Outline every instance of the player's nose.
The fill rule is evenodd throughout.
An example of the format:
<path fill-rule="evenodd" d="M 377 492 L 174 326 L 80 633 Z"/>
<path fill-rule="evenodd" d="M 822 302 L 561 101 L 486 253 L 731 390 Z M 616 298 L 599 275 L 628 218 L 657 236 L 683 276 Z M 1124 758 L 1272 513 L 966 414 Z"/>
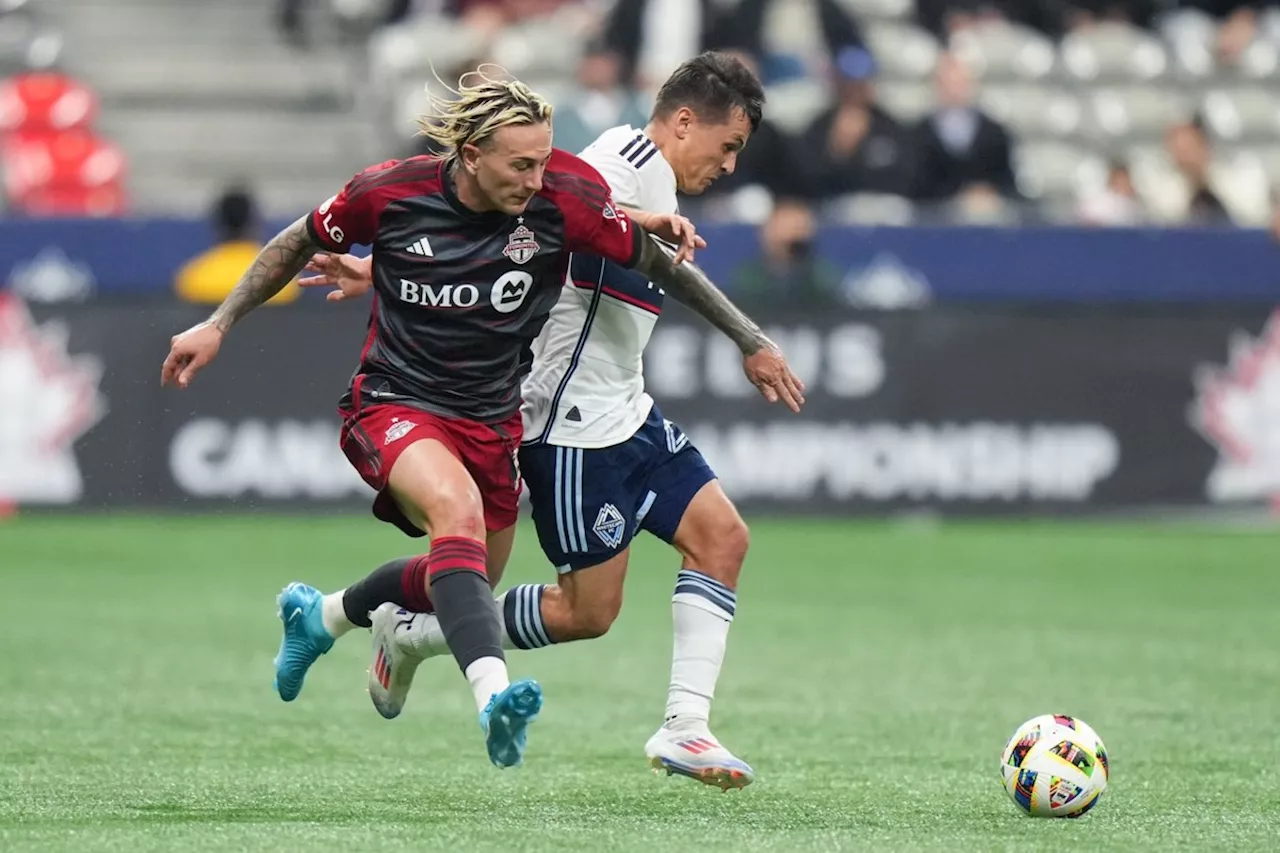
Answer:
<path fill-rule="evenodd" d="M 729 175 L 733 174 L 736 168 L 737 158 L 737 152 L 734 152 L 727 157 L 723 162 L 721 166 L 721 170 L 724 175 Z"/>

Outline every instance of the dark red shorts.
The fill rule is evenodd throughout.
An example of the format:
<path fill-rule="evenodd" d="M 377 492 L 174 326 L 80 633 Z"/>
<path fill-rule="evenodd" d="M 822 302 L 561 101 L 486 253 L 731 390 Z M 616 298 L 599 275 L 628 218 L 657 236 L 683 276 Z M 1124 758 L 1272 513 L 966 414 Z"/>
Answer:
<path fill-rule="evenodd" d="M 381 520 L 395 525 L 412 537 L 425 535 L 403 515 L 387 487 L 389 475 L 399 456 L 407 447 L 422 439 L 437 439 L 463 464 L 477 485 L 482 499 L 486 526 L 489 531 L 504 529 L 517 521 L 521 485 L 517 457 L 522 435 L 522 421 L 518 412 L 503 422 L 491 425 L 434 415 L 413 407 L 391 404 L 378 404 L 357 410 L 339 409 L 343 422 L 340 437 L 341 448 L 364 481 L 378 492 L 373 505 L 374 515 Z"/>

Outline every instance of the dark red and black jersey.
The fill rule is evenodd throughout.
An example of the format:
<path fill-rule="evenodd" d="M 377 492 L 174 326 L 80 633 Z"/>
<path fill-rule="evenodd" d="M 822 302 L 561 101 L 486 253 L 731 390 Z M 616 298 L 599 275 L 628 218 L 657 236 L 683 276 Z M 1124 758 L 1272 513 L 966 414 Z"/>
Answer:
<path fill-rule="evenodd" d="M 530 344 L 540 332 L 564 285 L 570 252 L 590 253 L 630 267 L 638 259 L 638 232 L 624 213 L 613 206 L 608 185 L 592 167 L 570 153 L 555 149 L 545 173 L 543 188 L 532 198 L 522 216 L 471 211 L 460 203 L 443 159 L 423 156 L 369 167 L 311 214 L 308 224 L 313 240 L 335 252 L 346 252 L 355 244 L 372 245 L 375 292 L 366 342 L 344 406 L 395 401 L 439 414 L 494 424 L 512 415 L 520 406 L 520 383 L 531 364 Z"/>

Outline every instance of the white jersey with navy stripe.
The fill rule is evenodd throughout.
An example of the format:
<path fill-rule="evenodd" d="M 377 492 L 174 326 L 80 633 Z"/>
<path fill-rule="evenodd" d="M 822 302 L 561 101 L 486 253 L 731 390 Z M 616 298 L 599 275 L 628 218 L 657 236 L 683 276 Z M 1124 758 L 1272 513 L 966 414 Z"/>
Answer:
<path fill-rule="evenodd" d="M 547 443 L 564 447 L 595 448 L 612 446 L 630 439 L 645 421 L 654 403 L 643 387 L 642 356 L 662 307 L 664 292 L 639 274 L 597 257 L 573 255 L 563 293 L 533 347 L 533 366 L 522 387 L 525 443 Z M 676 177 L 655 143 L 640 130 L 621 125 L 605 132 L 579 155 L 600 172 L 610 186 L 615 203 L 655 213 L 676 213 Z"/>

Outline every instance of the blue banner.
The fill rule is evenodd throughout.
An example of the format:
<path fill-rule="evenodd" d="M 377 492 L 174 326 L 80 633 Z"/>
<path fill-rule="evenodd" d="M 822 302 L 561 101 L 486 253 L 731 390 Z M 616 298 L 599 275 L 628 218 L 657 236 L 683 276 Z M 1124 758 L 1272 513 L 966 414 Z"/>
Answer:
<path fill-rule="evenodd" d="M 864 306 L 898 306 L 928 302 L 1023 301 L 1036 302 L 1274 302 L 1280 299 L 1280 248 L 1266 232 L 1235 230 L 1137 230 L 823 227 L 816 238 L 814 254 L 828 288 L 839 301 Z M 212 245 L 213 236 L 204 222 L 177 220 L 51 220 L 0 223 L 0 270 L 5 284 L 36 301 L 122 295 L 164 295 L 171 292 L 173 278 L 183 263 Z M 698 255 L 700 264 L 729 291 L 739 288 L 747 273 L 765 268 L 757 228 L 722 224 L 703 228 L 709 247 Z M 284 223 L 272 223 L 269 234 Z"/>

